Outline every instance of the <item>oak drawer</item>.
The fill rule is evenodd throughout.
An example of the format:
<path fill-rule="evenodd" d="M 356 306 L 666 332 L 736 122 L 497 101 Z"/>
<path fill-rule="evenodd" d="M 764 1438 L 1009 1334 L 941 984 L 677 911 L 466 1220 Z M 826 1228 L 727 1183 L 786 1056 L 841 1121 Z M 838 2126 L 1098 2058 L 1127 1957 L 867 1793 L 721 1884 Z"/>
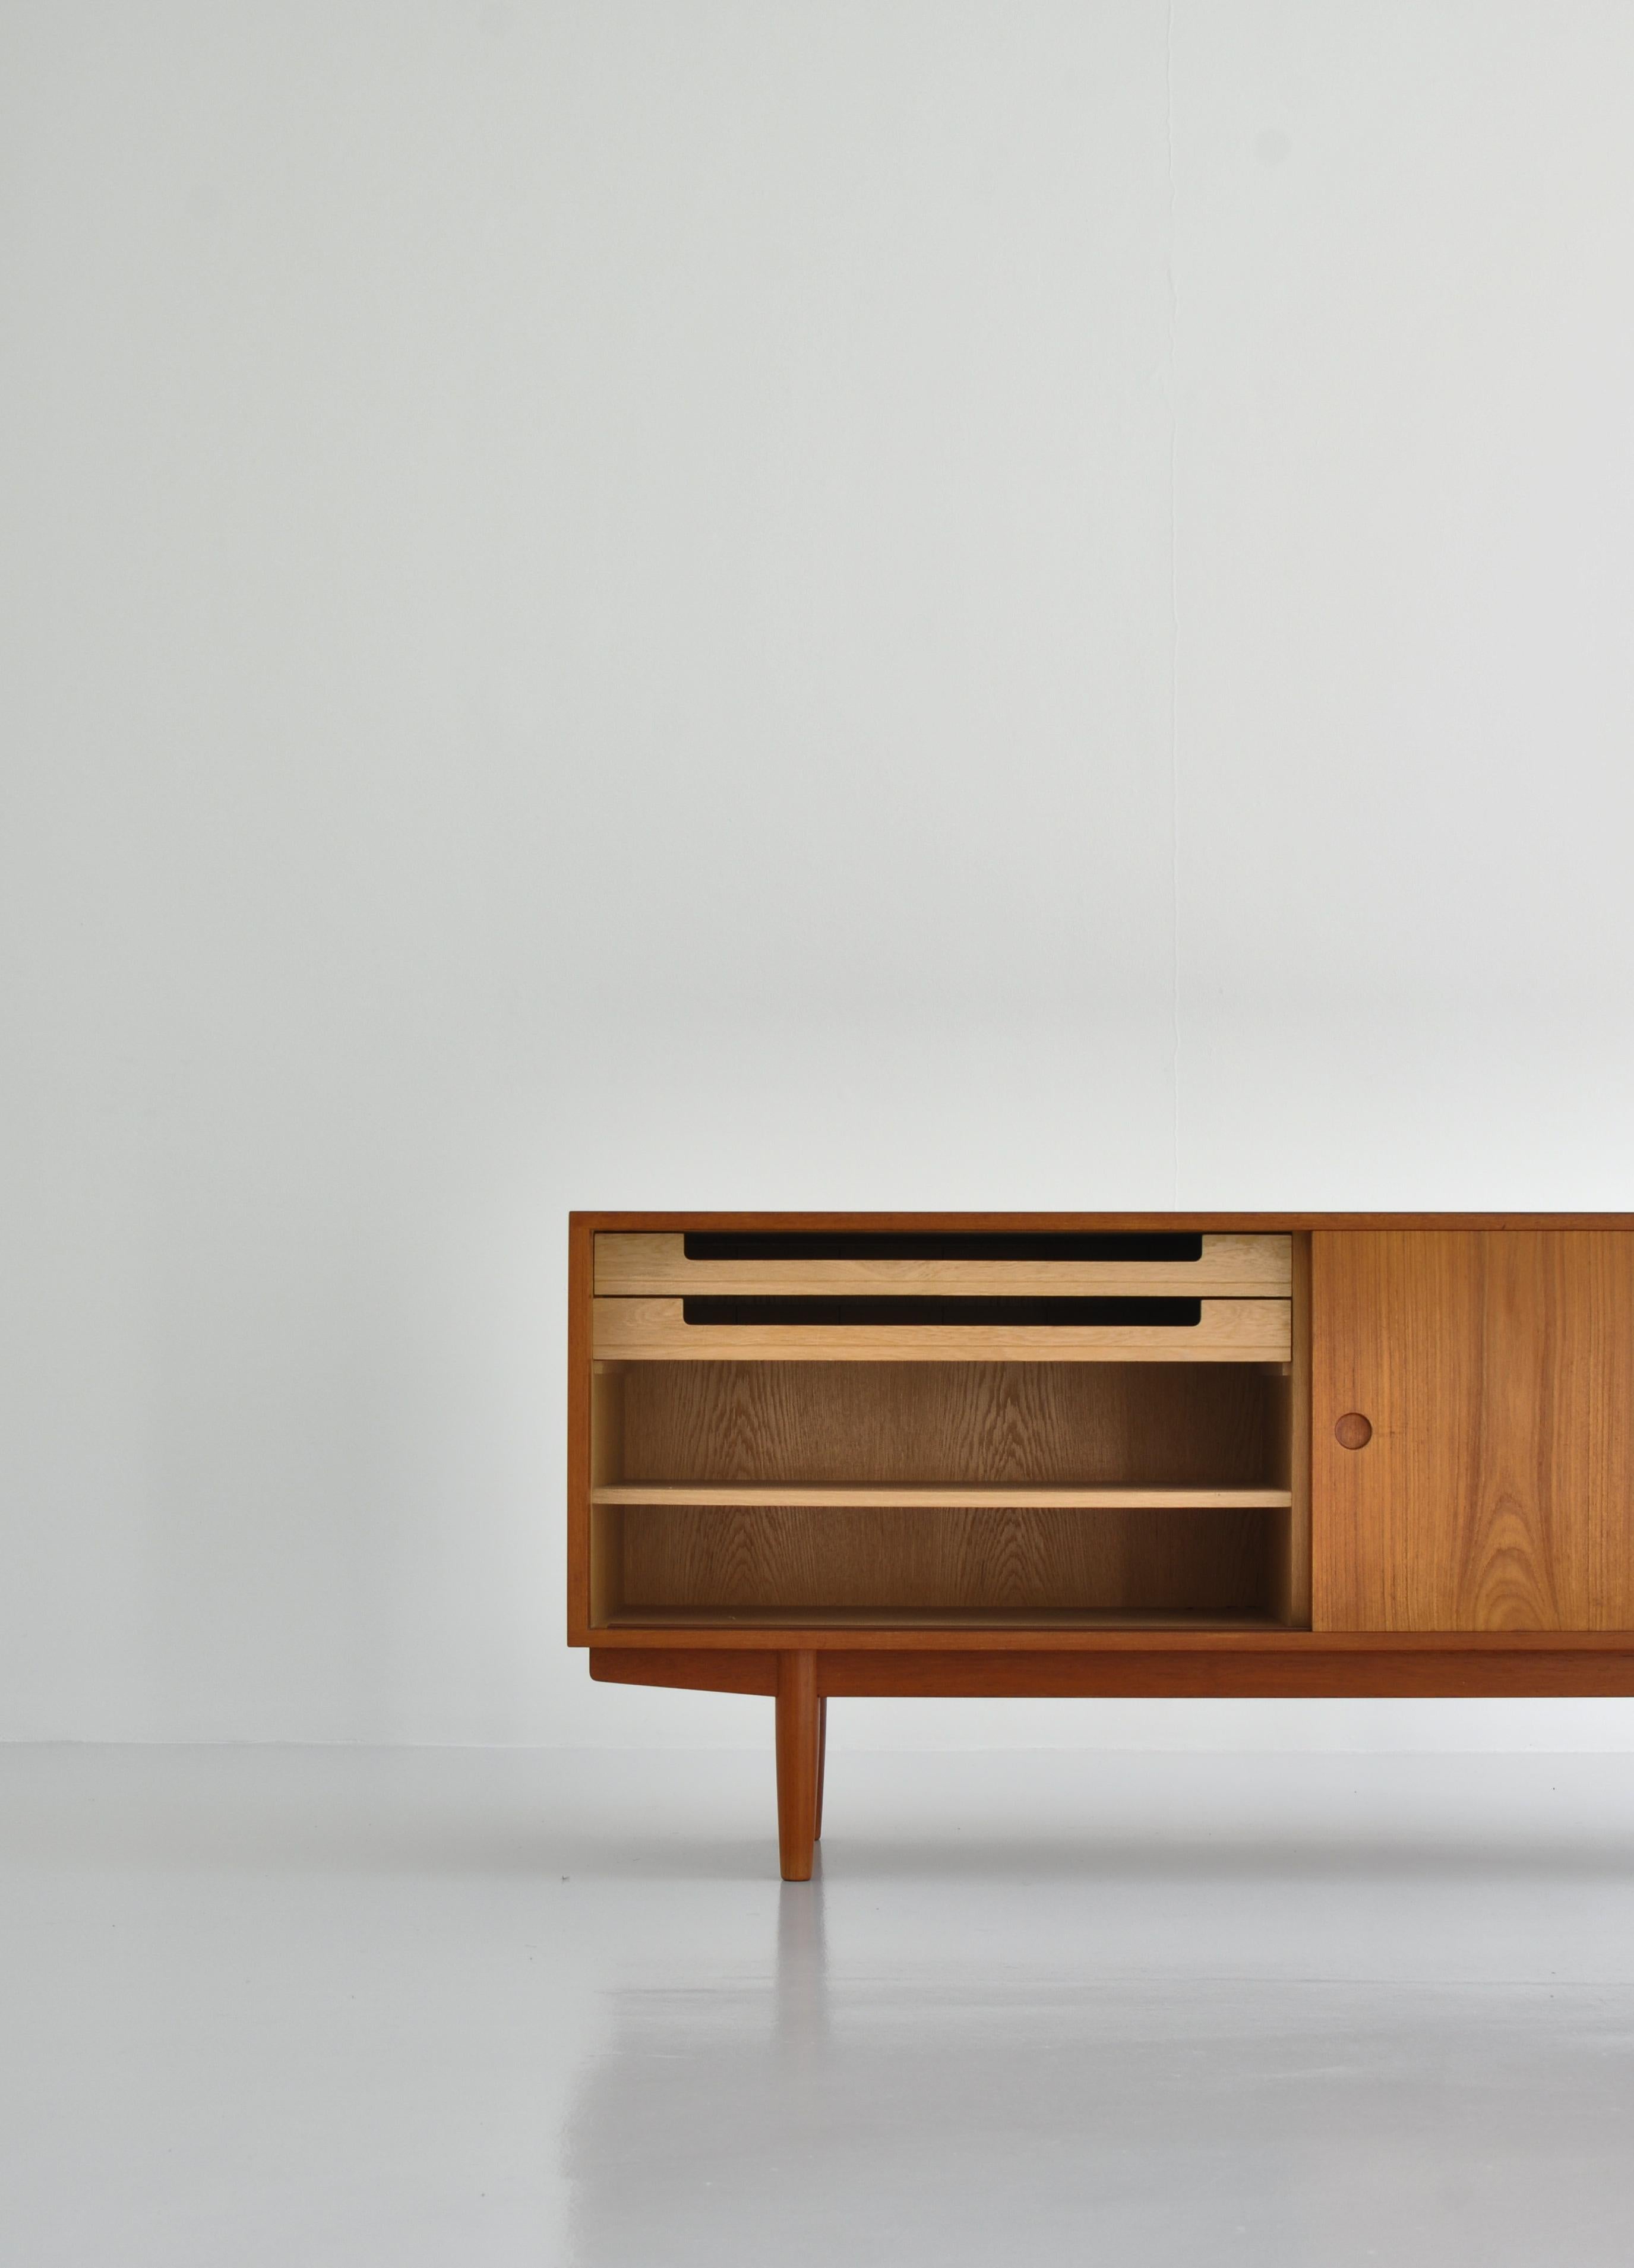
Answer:
<path fill-rule="evenodd" d="M 598 1296 L 653 1297 L 715 1292 L 769 1298 L 862 1293 L 1082 1296 L 1123 1293 L 1246 1299 L 1288 1299 L 1292 1289 L 1292 1238 L 1286 1234 L 1161 1233 L 1155 1234 L 746 1234 L 708 1233 L 600 1233 L 595 1236 L 594 1288 Z"/>
<path fill-rule="evenodd" d="M 697 1295 L 688 1298 L 597 1298 L 593 1303 L 593 1352 L 598 1360 L 676 1361 L 1115 1361 L 1126 1362 L 1289 1361 L 1292 1350 L 1291 1302 L 1270 1299 L 1100 1298 L 789 1299 Z M 1099 1310 L 1115 1320 L 1040 1319 L 1041 1309 Z M 902 1313 L 935 1308 L 935 1321 Z"/>

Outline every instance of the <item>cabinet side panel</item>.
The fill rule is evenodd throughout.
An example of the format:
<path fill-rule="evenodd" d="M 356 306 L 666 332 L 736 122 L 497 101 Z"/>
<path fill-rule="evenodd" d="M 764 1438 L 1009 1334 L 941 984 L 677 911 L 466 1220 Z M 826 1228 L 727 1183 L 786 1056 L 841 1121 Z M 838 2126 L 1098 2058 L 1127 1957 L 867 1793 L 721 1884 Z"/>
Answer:
<path fill-rule="evenodd" d="M 569 1241 L 566 1518 L 568 1642 L 571 1645 L 587 1644 L 591 1617 L 590 1565 L 591 1524 L 593 1231 L 588 1219 L 570 1218 Z"/>
<path fill-rule="evenodd" d="M 1624 1233 L 1533 1231 L 1319 1232 L 1314 1238 L 1314 1472 L 1315 1626 L 1325 1630 L 1477 1631 L 1623 1628 L 1634 1618 L 1634 1565 L 1629 1509 L 1634 1485 L 1629 1412 L 1634 1381 L 1634 1241 Z M 1351 1411 L 1370 1420 L 1373 1438 L 1358 1450 L 1340 1446 L 1335 1423 Z"/>

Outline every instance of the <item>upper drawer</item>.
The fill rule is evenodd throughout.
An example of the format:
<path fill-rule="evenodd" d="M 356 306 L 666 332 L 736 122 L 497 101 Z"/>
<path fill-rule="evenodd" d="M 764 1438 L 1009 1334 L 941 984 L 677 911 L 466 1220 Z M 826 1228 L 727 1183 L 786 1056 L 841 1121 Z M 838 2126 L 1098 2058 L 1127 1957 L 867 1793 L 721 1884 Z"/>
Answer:
<path fill-rule="evenodd" d="M 599 1297 L 684 1295 L 711 1292 L 772 1297 L 846 1292 L 1077 1296 L 1137 1292 L 1152 1295 L 1288 1298 L 1292 1288 L 1292 1238 L 1286 1234 L 1183 1233 L 1052 1235 L 960 1233 L 929 1235 L 602 1232 L 595 1236 L 594 1289 Z"/>

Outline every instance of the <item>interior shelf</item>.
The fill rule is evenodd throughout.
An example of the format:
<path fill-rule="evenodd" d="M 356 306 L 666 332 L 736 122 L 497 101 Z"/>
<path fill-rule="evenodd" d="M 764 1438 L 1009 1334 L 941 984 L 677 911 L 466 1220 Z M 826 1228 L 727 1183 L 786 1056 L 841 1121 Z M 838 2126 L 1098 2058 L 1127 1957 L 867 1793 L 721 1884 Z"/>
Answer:
<path fill-rule="evenodd" d="M 743 1484 L 629 1483 L 600 1485 L 593 1490 L 593 1502 L 599 1506 L 880 1508 L 1151 1509 L 1227 1510 L 1288 1508 L 1293 1498 L 1288 1488 L 1130 1487 L 999 1487 L 965 1485 L 839 1486 L 784 1484 Z"/>
<path fill-rule="evenodd" d="M 719 1606 L 637 1607 L 617 1610 L 608 1616 L 603 1627 L 623 1630 L 725 1630 L 747 1627 L 838 1630 L 934 1630 L 939 1628 L 1012 1630 L 1184 1630 L 1235 1631 L 1272 1631 L 1287 1626 L 1268 1614 L 1099 1612 L 1063 1609 L 1013 1609 L 940 1608 L 930 1610 L 888 1607 L 821 1606 L 795 1609 L 772 1607 L 738 1611 Z"/>

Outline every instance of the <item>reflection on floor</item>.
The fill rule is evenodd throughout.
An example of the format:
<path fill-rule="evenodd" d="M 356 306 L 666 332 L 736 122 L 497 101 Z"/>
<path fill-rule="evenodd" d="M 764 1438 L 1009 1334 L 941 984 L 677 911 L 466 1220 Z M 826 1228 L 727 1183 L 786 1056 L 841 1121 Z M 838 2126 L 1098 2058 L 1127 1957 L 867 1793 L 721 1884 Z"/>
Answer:
<path fill-rule="evenodd" d="M 1633 1758 L 849 1756 L 835 1746 L 824 1855 L 811 1885 L 777 1884 L 766 1756 L 565 1756 L 486 1752 L 0 1750 L 0 2228 L 5 2260 L 101 2264 L 567 2264 L 569 2268 L 1080 2259 L 1135 2264 L 1626 2264 L 1634 2212 Z"/>

